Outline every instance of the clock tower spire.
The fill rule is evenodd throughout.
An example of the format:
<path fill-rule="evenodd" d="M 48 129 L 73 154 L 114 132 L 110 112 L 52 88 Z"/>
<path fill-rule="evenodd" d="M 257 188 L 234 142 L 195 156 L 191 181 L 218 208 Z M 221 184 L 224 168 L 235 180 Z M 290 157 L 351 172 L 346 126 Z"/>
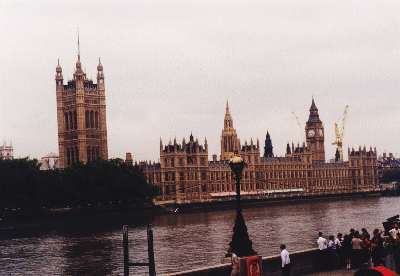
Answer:
<path fill-rule="evenodd" d="M 325 163 L 324 135 L 324 127 L 322 122 L 319 117 L 318 109 L 315 104 L 313 97 L 312 102 L 310 109 L 310 115 L 305 127 L 306 135 L 307 148 L 312 154 L 312 163 Z"/>

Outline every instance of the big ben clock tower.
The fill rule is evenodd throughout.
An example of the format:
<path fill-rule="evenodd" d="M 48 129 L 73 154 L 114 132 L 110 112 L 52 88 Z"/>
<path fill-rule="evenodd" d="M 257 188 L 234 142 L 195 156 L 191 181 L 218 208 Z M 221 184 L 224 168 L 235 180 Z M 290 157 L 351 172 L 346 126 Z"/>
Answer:
<path fill-rule="evenodd" d="M 312 99 L 312 104 L 310 108 L 310 113 L 308 121 L 307 121 L 305 129 L 306 133 L 306 138 L 307 146 L 309 150 L 312 154 L 312 163 L 325 163 L 324 135 L 324 127 L 322 122 L 319 117 L 318 110 L 315 104 L 314 99 Z"/>

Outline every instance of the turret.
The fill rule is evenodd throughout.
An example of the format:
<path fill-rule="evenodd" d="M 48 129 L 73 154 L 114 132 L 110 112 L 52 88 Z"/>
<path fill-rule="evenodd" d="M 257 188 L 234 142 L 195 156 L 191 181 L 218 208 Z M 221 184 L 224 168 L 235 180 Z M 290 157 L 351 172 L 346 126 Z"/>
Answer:
<path fill-rule="evenodd" d="M 288 141 L 286 151 L 288 155 L 291 154 L 291 149 Z"/>
<path fill-rule="evenodd" d="M 335 155 L 335 162 L 337 162 L 341 160 L 340 157 L 339 149 L 337 147 Z"/>
<path fill-rule="evenodd" d="M 59 60 L 58 59 L 58 64 L 56 68 L 56 76 L 55 76 L 57 88 L 58 88 L 58 87 L 63 85 L 63 81 L 62 68 L 61 68 Z"/>
<path fill-rule="evenodd" d="M 99 59 L 99 63 L 97 67 L 98 74 L 97 75 L 97 83 L 99 87 L 100 85 L 100 89 L 103 88 L 104 88 L 104 81 L 103 66 L 102 66 L 100 58 Z"/>
<path fill-rule="evenodd" d="M 265 142 L 264 153 L 264 157 L 273 157 L 273 148 L 271 139 L 268 130 L 267 132 Z"/>

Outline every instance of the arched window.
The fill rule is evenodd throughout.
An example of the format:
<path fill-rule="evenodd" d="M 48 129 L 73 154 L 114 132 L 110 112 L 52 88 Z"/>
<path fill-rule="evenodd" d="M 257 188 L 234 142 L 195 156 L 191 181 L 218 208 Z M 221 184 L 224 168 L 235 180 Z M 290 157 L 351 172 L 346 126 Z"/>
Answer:
<path fill-rule="evenodd" d="M 91 111 L 90 116 L 91 128 L 94 128 L 94 117 L 93 119 L 94 115 L 94 113 L 95 112 Z"/>
<path fill-rule="evenodd" d="M 72 131 L 73 127 L 73 121 L 72 112 L 69 112 L 69 116 L 70 128 Z"/>
<path fill-rule="evenodd" d="M 66 131 L 70 130 L 69 129 L 69 124 L 68 113 L 65 113 L 65 123 Z"/>
<path fill-rule="evenodd" d="M 90 161 L 91 159 L 91 150 L 89 145 L 87 148 L 87 161 Z"/>
<path fill-rule="evenodd" d="M 99 115 L 97 111 L 95 113 L 95 128 L 98 129 L 99 127 Z"/>
<path fill-rule="evenodd" d="M 70 165 L 71 164 L 70 159 L 70 152 L 69 148 L 66 148 L 67 156 L 67 165 Z"/>
<path fill-rule="evenodd" d="M 89 112 L 90 111 L 86 110 L 85 114 L 86 128 L 89 128 L 90 127 Z"/>
<path fill-rule="evenodd" d="M 75 131 L 77 128 L 77 113 L 75 110 L 73 113 L 74 120 L 73 121 Z"/>

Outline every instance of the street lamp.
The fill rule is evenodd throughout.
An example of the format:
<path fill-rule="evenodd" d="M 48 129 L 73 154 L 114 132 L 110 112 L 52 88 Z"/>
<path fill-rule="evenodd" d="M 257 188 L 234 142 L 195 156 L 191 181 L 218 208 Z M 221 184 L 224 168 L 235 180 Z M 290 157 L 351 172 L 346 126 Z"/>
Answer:
<path fill-rule="evenodd" d="M 252 248 L 252 242 L 249 237 L 242 213 L 242 210 L 240 196 L 240 181 L 245 164 L 242 158 L 238 156 L 238 151 L 239 150 L 235 149 L 233 157 L 229 160 L 229 165 L 234 174 L 236 183 L 236 199 L 237 203 L 235 224 L 233 229 L 233 233 L 232 240 L 229 244 L 235 254 L 239 257 L 257 255 L 257 254 Z"/>

